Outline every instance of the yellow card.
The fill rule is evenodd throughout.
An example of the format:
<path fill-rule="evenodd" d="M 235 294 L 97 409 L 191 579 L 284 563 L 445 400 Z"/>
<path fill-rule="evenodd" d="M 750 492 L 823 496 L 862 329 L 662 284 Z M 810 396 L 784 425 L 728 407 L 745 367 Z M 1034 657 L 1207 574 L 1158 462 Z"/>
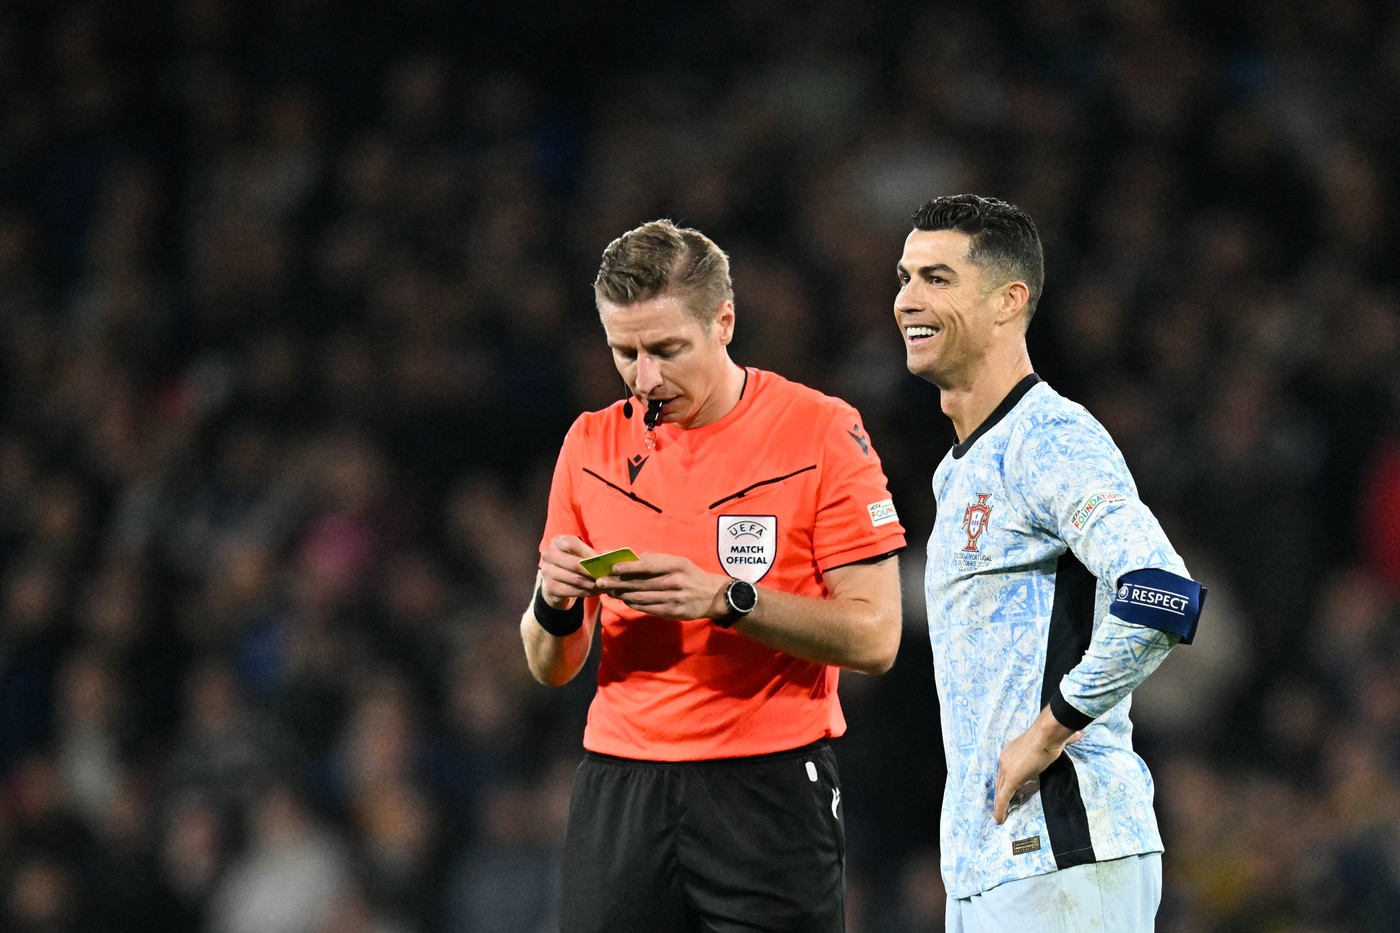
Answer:
<path fill-rule="evenodd" d="M 581 560 L 580 564 L 585 571 L 595 579 L 609 575 L 617 563 L 637 560 L 638 556 L 629 548 L 625 547 L 600 554 Z"/>

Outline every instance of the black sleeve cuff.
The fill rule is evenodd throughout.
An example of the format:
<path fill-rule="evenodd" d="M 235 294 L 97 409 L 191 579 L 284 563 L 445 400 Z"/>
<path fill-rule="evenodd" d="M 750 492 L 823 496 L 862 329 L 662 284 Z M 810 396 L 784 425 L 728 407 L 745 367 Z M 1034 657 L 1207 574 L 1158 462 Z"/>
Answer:
<path fill-rule="evenodd" d="M 533 614 L 538 624 L 548 633 L 557 637 L 564 637 L 570 635 L 581 628 L 584 616 L 583 600 L 578 598 L 570 608 L 562 610 L 550 606 L 544 598 L 541 589 L 537 588 L 533 603 Z"/>
<path fill-rule="evenodd" d="M 849 566 L 860 564 L 874 564 L 898 555 L 906 548 L 902 546 L 878 555 L 857 560 L 827 568 L 824 568 L 823 573 L 828 573 L 839 568 Z"/>
<path fill-rule="evenodd" d="M 1060 724 L 1074 731 L 1078 731 L 1083 729 L 1093 722 L 1093 717 L 1088 716 L 1073 707 L 1062 695 L 1058 687 L 1051 696 L 1048 704 L 1053 715 Z"/>

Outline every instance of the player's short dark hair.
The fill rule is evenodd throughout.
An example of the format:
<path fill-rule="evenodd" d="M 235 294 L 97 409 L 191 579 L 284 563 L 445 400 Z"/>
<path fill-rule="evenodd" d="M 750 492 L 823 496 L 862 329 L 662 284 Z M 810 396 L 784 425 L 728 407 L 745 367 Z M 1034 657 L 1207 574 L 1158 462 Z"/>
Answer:
<path fill-rule="evenodd" d="M 966 234 L 970 239 L 969 260 L 987 272 L 997 285 L 1016 280 L 1024 281 L 1029 291 L 1027 318 L 1034 314 L 1044 284 L 1044 262 L 1042 245 L 1037 228 L 1028 214 L 1019 207 L 997 199 L 970 194 L 959 194 L 934 198 L 923 205 L 913 215 L 913 228 L 923 231 L 952 230 Z"/>
<path fill-rule="evenodd" d="M 624 306 L 652 299 L 664 293 L 672 293 L 683 299 L 689 312 L 708 328 L 720 303 L 734 298 L 728 257 L 714 242 L 697 230 L 679 227 L 669 220 L 661 219 L 643 224 L 615 239 L 604 251 L 594 284 L 595 298 Z"/>

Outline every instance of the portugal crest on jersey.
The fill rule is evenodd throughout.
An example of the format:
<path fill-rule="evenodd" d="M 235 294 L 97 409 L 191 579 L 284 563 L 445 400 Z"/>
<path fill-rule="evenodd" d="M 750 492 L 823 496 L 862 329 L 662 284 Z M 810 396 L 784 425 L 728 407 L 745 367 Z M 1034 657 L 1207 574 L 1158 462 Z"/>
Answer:
<path fill-rule="evenodd" d="M 985 529 L 990 519 L 992 507 L 986 503 L 991 494 L 977 493 L 977 503 L 969 505 L 966 509 L 962 523 L 964 529 L 967 536 L 967 544 L 962 550 L 966 552 L 979 552 L 977 541 Z"/>
<path fill-rule="evenodd" d="M 752 583 L 758 582 L 771 568 L 776 557 L 777 537 L 777 517 L 772 515 L 722 515 L 718 517 L 717 540 L 718 557 L 723 571 L 732 577 Z"/>

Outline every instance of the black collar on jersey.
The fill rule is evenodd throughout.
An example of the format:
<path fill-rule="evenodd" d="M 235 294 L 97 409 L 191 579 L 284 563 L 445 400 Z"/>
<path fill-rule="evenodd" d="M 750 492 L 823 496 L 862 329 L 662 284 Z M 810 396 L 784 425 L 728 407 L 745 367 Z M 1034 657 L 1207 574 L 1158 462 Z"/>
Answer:
<path fill-rule="evenodd" d="M 984 422 L 964 441 L 955 445 L 952 449 L 953 458 L 960 460 L 977 440 L 1002 420 L 1029 391 L 1032 387 L 1042 381 L 1038 374 L 1032 373 L 1021 380 L 1001 402 Z"/>

